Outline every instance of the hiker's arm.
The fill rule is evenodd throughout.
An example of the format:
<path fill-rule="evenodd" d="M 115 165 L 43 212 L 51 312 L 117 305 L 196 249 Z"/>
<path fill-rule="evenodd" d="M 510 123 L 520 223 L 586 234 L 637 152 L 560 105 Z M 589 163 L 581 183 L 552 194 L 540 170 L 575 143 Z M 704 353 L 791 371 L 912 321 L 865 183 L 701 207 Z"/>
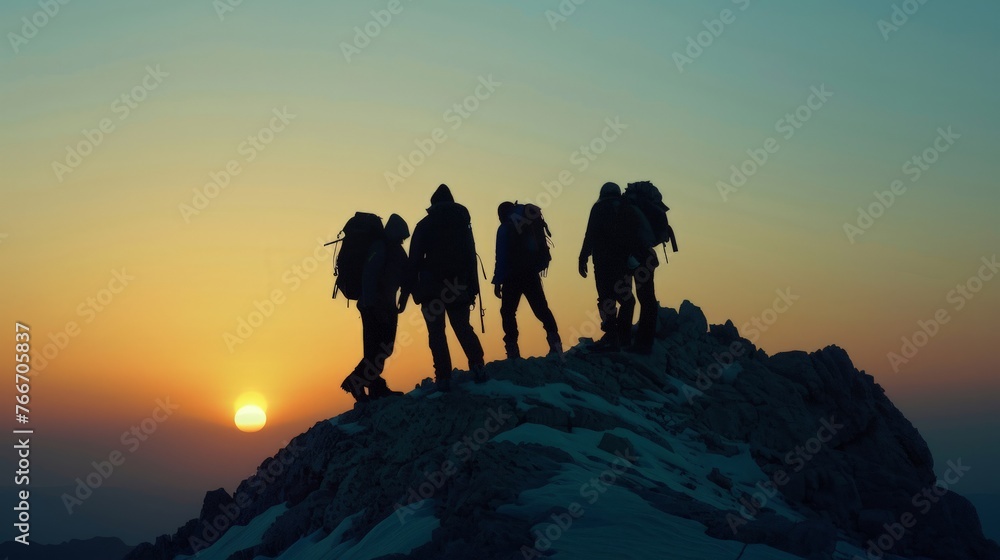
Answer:
<path fill-rule="evenodd" d="M 581 263 L 585 263 L 588 258 L 592 255 L 594 243 L 594 231 L 595 215 L 597 208 L 595 206 L 590 213 L 581 251 L 579 258 L 580 258 Z"/>
<path fill-rule="evenodd" d="M 579 259 L 578 269 L 580 276 L 587 279 L 588 271 L 588 260 L 593 253 L 594 241 L 594 230 L 595 216 L 597 209 L 596 204 L 591 210 Z"/>
<path fill-rule="evenodd" d="M 506 224 L 502 224 L 497 230 L 496 249 L 496 261 L 494 275 L 492 282 L 495 285 L 501 285 L 504 283 L 509 264 L 508 250 L 509 244 L 509 229 Z"/>
<path fill-rule="evenodd" d="M 371 307 L 375 306 L 378 294 L 378 285 L 385 268 L 386 252 L 386 247 L 384 242 L 376 242 L 373 246 L 364 267 L 362 275 L 362 292 L 361 299 L 358 303 L 358 307 Z"/>

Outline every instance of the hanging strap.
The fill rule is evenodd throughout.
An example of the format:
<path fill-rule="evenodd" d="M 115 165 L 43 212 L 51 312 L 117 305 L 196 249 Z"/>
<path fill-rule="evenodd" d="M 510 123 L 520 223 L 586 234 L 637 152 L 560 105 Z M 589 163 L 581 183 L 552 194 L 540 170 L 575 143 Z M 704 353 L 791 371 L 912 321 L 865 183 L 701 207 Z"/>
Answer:
<path fill-rule="evenodd" d="M 334 279 L 335 278 L 339 276 L 339 270 L 337 267 L 337 262 L 339 245 L 344 239 L 343 229 L 338 235 L 336 240 L 324 244 L 324 247 L 334 245 L 334 250 L 332 262 Z M 339 292 L 339 287 L 335 279 L 333 292 L 331 298 L 336 299 Z M 349 300 L 348 305 L 349 307 Z"/>

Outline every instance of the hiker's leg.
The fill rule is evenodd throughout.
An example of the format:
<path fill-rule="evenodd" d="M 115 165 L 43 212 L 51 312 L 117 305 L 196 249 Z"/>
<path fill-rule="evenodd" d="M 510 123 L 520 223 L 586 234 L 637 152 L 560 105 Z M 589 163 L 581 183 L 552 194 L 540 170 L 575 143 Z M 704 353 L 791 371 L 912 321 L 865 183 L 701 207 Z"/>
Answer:
<path fill-rule="evenodd" d="M 615 283 L 615 288 L 616 298 L 619 304 L 618 313 L 616 319 L 616 325 L 619 343 L 622 347 L 630 345 L 632 336 L 632 323 L 636 301 L 632 287 L 633 278 L 631 274 L 626 273 L 619 276 Z"/>
<path fill-rule="evenodd" d="M 368 392 L 373 395 L 383 395 L 390 392 L 382 375 L 384 371 L 385 363 L 393 353 L 395 340 L 398 324 L 398 314 L 395 308 L 384 308 L 377 311 L 378 336 L 378 346 L 375 360 L 377 364 L 377 374 L 372 381 Z"/>
<path fill-rule="evenodd" d="M 384 379 L 380 376 L 375 378 L 369 386 L 369 396 L 373 398 L 378 398 L 387 395 L 391 393 Z"/>
<path fill-rule="evenodd" d="M 365 373 L 369 368 L 368 350 L 370 349 L 369 343 L 372 339 L 373 329 L 371 323 L 371 317 L 362 312 L 363 344 L 362 358 L 352 371 L 348 374 L 341 384 L 341 388 L 352 395 L 358 403 L 366 401 L 368 397 L 365 392 L 365 387 L 369 385 L 370 379 L 366 379 Z"/>
<path fill-rule="evenodd" d="M 381 311 L 381 322 L 382 326 L 381 333 L 381 338 L 379 342 L 379 350 L 380 354 L 383 358 L 383 362 L 393 355 L 396 336 L 397 335 L 399 315 L 395 308 L 386 308 Z"/>
<path fill-rule="evenodd" d="M 468 359 L 470 370 L 484 363 L 484 352 L 480 341 L 470 322 L 471 309 L 469 303 L 455 303 L 447 306 L 448 317 L 456 336 Z"/>
<path fill-rule="evenodd" d="M 659 306 L 655 293 L 655 268 L 650 259 L 645 264 L 635 271 L 636 297 L 640 306 L 640 310 L 635 339 L 636 346 L 643 348 L 651 347 L 656 330 Z"/>
<path fill-rule="evenodd" d="M 356 372 L 362 376 L 366 384 L 370 384 L 381 372 L 384 366 L 384 358 L 380 359 L 381 343 L 384 338 L 384 323 L 377 309 L 371 308 L 361 309 L 361 315 L 363 327 L 363 360 Z"/>
<path fill-rule="evenodd" d="M 445 307 L 439 300 L 435 300 L 422 306 L 422 313 L 427 325 L 429 346 L 431 351 L 436 376 L 450 376 L 452 365 L 445 332 Z"/>
<path fill-rule="evenodd" d="M 518 326 L 516 316 L 517 309 L 522 296 L 521 288 L 516 281 L 511 281 L 503 286 L 500 312 L 504 334 L 503 339 L 508 356 L 511 357 L 519 356 L 518 340 L 519 336 Z"/>
<path fill-rule="evenodd" d="M 600 267 L 595 263 L 594 275 L 598 294 L 598 304 L 602 331 L 611 336 L 617 336 L 616 328 L 617 308 L 617 300 L 615 292 L 615 283 L 618 277 L 610 273 L 606 268 Z"/>
<path fill-rule="evenodd" d="M 557 324 L 544 292 L 541 279 L 538 275 L 534 275 L 525 283 L 523 292 L 534 315 L 541 322 L 550 342 L 559 340 Z"/>

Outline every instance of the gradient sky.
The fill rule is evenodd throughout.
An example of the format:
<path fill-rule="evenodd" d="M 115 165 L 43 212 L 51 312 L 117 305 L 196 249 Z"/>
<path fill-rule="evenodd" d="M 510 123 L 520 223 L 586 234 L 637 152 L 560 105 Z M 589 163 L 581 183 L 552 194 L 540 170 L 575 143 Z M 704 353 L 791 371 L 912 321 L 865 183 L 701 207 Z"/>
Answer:
<path fill-rule="evenodd" d="M 959 457 L 974 468 L 959 493 L 1000 493 L 997 414 L 1000 282 L 989 282 L 959 312 L 947 296 L 997 253 L 998 51 L 996 2 L 927 2 L 886 40 L 876 23 L 892 15 L 892 2 L 698 1 L 585 2 L 560 22 L 545 16 L 557 0 L 482 3 L 403 1 L 389 24 L 347 61 L 343 49 L 387 2 L 246 1 L 221 17 L 210 0 L 149 3 L 106 0 L 69 3 L 29 40 L 0 49 L 1 260 L 4 321 L 31 324 L 37 350 L 74 320 L 81 330 L 33 380 L 36 485 L 58 493 L 121 445 L 120 436 L 168 397 L 180 407 L 97 492 L 149 497 L 114 506 L 86 502 L 72 520 L 80 535 L 111 534 L 129 518 L 129 539 L 152 537 L 195 515 L 204 490 L 236 484 L 293 435 L 351 406 L 338 384 L 360 358 L 360 322 L 356 310 L 331 299 L 330 253 L 316 251 L 357 210 L 400 214 L 414 226 L 436 185 L 445 181 L 471 212 L 480 253 L 492 268 L 496 205 L 507 198 L 540 202 L 555 234 L 554 263 L 545 284 L 565 338 L 586 329 L 595 306 L 594 283 L 575 274 L 587 211 L 604 181 L 652 180 L 665 192 L 682 250 L 658 277 L 658 299 L 673 308 L 690 298 L 717 324 L 730 318 L 739 326 L 767 313 L 781 289 L 800 297 L 756 342 L 770 352 L 840 345 L 878 381 L 928 440 L 940 464 Z M 413 305 L 402 319 L 398 349 L 385 374 L 391 388 L 408 389 L 432 371 L 422 323 Z M 915 358 L 895 372 L 886 356 L 943 307 L 951 319 Z M 271 423 L 257 434 L 242 434 L 231 425 L 235 401 L 250 390 L 263 395 Z M 908 190 L 852 244 L 843 229 L 898 178 Z M 722 197 L 718 185 L 771 137 L 778 148 L 738 192 Z M 385 175 L 439 127 L 446 138 L 406 180 L 390 189 Z M 246 341 L 231 350 L 224 337 L 277 289 L 284 299 Z M 52 167 L 104 120 L 113 128 L 78 166 L 59 177 Z M 727 8 L 734 16 L 715 39 L 680 70 L 674 57 Z M 961 135 L 915 182 L 903 164 L 933 146 L 941 128 Z M 195 216 L 181 211 L 233 159 L 241 171 Z M 32 2 L 7 2 L 0 9 L 7 42 L 39 8 Z M 295 115 L 250 162 L 244 141 L 272 123 L 275 110 Z M 823 87 L 834 94 L 789 136 L 781 121 Z M 487 359 L 503 357 L 498 300 L 487 295 Z M 616 119 L 627 128 L 585 167 L 578 153 Z M 135 278 L 99 312 L 86 309 L 121 269 Z M 542 328 L 525 316 L 522 352 L 543 353 Z M 139 514 L 158 500 L 177 504 L 183 513 L 152 520 Z M 557 197 L 539 197 L 561 173 L 572 180 Z M 483 99 L 461 119 L 452 107 L 478 92 Z M 128 108 L 121 99 L 145 80 L 144 100 Z M 167 74 L 147 79 L 148 67 Z M 12 347 L 0 352 L 12 364 Z"/>

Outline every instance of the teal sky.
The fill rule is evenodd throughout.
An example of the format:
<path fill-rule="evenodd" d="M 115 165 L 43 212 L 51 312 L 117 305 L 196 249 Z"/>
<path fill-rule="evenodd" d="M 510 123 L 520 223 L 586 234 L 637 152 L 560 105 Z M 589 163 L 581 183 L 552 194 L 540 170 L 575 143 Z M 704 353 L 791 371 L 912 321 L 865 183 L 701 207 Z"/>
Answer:
<path fill-rule="evenodd" d="M 762 0 L 584 2 L 552 26 L 559 0 L 496 2 L 402 0 L 391 22 L 347 62 L 342 50 L 389 0 L 348 2 L 246 0 L 220 17 L 212 0 L 161 3 L 76 0 L 65 7 L 15 52 L 10 39 L 40 9 L 35 1 L 0 4 L 4 44 L 0 51 L 0 169 L 0 263 L 25 273 L 0 280 L 17 318 L 32 318 L 41 332 L 56 331 L 117 267 L 127 266 L 140 280 L 84 333 L 36 388 L 54 410 L 46 419 L 55 450 L 41 469 L 43 484 L 59 486 L 114 444 L 114 435 L 157 397 L 176 395 L 186 417 L 112 483 L 126 490 L 150 488 L 195 504 L 207 487 L 230 486 L 282 440 L 349 406 L 317 397 L 338 392 L 331 370 L 355 359 L 360 336 L 355 316 L 328 302 L 328 278 L 319 273 L 237 354 L 228 353 L 220 338 L 262 295 L 281 285 L 281 272 L 311 254 L 317 237 L 331 236 L 356 209 L 401 213 L 414 225 L 436 184 L 447 181 L 472 212 L 478 244 L 489 267 L 496 205 L 502 199 L 538 200 L 543 184 L 568 169 L 575 181 L 544 210 L 558 242 L 548 283 L 560 324 L 579 325 L 590 310 L 594 285 L 575 277 L 575 259 L 587 210 L 603 182 L 650 179 L 665 191 L 683 248 L 657 282 L 661 303 L 675 307 L 688 298 L 704 308 L 711 322 L 741 325 L 772 304 L 775 290 L 790 287 L 803 298 L 758 341 L 769 352 L 840 345 L 877 380 L 927 438 L 940 462 L 961 456 L 974 467 L 964 492 L 1000 494 L 996 403 L 1000 393 L 994 350 L 1000 342 L 1000 281 L 986 286 L 909 365 L 894 372 L 886 355 L 945 303 L 947 294 L 997 251 L 1000 43 L 997 2 L 928 0 L 886 39 L 877 22 L 893 15 L 894 2 Z M 181 219 L 177 209 L 236 153 L 236 146 L 284 106 L 297 117 L 192 224 Z M 229 406 L 236 395 L 251 388 L 268 396 L 274 410 L 267 441 L 232 443 Z M 172 456 L 205 432 L 202 452 L 229 445 L 237 452 L 180 483 L 171 478 Z M 107 116 L 117 127 L 78 167 L 58 182 L 51 164 Z M 843 228 L 897 179 L 909 190 L 852 245 Z M 384 175 L 438 126 L 449 136 L 405 182 L 390 190 Z M 747 183 L 724 200 L 717 186 L 771 137 L 779 148 Z M 118 121 L 111 102 L 140 83 L 150 66 L 169 74 L 127 118 Z M 933 146 L 939 129 L 950 129 L 961 137 L 915 182 L 903 164 Z M 502 84 L 455 130 L 444 115 L 488 77 Z M 572 154 L 601 134 L 609 118 L 628 127 L 584 170 Z M 775 127 L 809 101 L 814 87 L 834 94 L 788 139 Z M 726 9 L 732 21 L 680 71 L 674 59 Z M 399 351 L 399 379 L 423 378 L 430 360 L 425 347 Z M 501 357 L 499 319 L 490 316 L 487 358 Z M 121 409 L 93 408 L 112 391 Z M 294 370 L 302 385 L 272 381 Z"/>

